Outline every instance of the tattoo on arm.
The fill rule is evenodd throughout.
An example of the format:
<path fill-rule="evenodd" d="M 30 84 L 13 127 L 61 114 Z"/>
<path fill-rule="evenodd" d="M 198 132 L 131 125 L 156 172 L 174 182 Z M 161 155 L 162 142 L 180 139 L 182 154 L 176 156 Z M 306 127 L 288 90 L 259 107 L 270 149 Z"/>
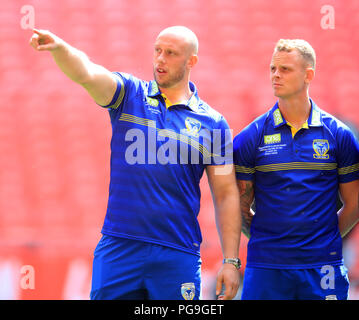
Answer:
<path fill-rule="evenodd" d="M 250 235 L 250 228 L 251 224 L 254 214 L 253 210 L 251 210 L 251 205 L 253 204 L 254 196 L 254 183 L 251 181 L 245 181 L 241 180 L 237 182 L 239 187 L 240 193 L 240 201 L 242 221 L 242 231 L 249 239 Z"/>

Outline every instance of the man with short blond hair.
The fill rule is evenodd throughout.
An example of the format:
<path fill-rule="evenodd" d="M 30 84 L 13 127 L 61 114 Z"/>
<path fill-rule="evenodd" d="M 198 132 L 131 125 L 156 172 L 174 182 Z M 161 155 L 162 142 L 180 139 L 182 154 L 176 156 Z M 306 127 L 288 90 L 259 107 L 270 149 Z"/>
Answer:
<path fill-rule="evenodd" d="M 312 46 L 306 41 L 302 39 L 280 39 L 277 43 L 274 50 L 275 52 L 279 52 L 283 51 L 286 52 L 290 52 L 294 50 L 297 50 L 300 54 L 304 61 L 303 62 L 307 63 L 311 68 L 315 69 L 316 65 L 316 55 L 314 50 Z"/>
<path fill-rule="evenodd" d="M 234 139 L 234 158 L 238 185 L 240 190 L 243 232 L 249 237 L 246 268 L 244 276 L 242 299 L 272 299 L 277 300 L 306 299 L 347 299 L 349 286 L 346 268 L 343 264 L 342 247 L 342 238 L 352 229 L 359 219 L 358 201 L 359 187 L 359 145 L 353 134 L 347 126 L 329 114 L 320 109 L 309 96 L 309 86 L 315 75 L 315 52 L 305 40 L 280 40 L 275 47 L 270 66 L 270 77 L 274 94 L 279 99 L 272 109 L 260 116 L 240 132 Z M 344 206 L 337 213 L 337 197 L 339 191 Z M 251 207 L 255 199 L 255 213 Z"/>

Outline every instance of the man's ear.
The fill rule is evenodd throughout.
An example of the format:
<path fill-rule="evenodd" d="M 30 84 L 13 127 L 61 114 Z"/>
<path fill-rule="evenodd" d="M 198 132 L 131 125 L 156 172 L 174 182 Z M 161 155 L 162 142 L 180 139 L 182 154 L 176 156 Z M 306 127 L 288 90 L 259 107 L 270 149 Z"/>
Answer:
<path fill-rule="evenodd" d="M 314 78 L 315 74 L 315 70 L 312 68 L 308 67 L 307 69 L 306 67 L 306 77 L 305 82 L 309 84 Z"/>
<path fill-rule="evenodd" d="M 193 68 L 198 62 L 198 56 L 193 54 L 193 56 L 192 54 L 188 61 L 188 64 L 189 68 Z"/>

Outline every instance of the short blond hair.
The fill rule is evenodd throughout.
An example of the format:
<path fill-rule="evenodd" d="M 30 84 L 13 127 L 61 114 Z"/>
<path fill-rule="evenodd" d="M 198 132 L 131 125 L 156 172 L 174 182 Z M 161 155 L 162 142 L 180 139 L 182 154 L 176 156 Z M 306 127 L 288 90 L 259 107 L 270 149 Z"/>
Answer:
<path fill-rule="evenodd" d="M 295 49 L 299 52 L 302 57 L 307 64 L 314 69 L 315 69 L 316 63 L 316 56 L 315 52 L 313 48 L 307 41 L 300 39 L 280 39 L 277 43 L 275 47 L 274 52 L 279 52 L 281 51 L 290 52 Z"/>

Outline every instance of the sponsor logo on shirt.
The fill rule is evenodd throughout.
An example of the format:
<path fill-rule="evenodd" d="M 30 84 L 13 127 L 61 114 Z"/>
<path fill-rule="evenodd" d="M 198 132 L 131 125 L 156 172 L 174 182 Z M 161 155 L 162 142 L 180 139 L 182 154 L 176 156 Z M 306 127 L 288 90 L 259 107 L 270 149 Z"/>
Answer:
<path fill-rule="evenodd" d="M 269 144 L 280 143 L 281 141 L 281 134 L 279 133 L 277 134 L 269 135 L 265 135 L 264 138 L 264 144 Z"/>

